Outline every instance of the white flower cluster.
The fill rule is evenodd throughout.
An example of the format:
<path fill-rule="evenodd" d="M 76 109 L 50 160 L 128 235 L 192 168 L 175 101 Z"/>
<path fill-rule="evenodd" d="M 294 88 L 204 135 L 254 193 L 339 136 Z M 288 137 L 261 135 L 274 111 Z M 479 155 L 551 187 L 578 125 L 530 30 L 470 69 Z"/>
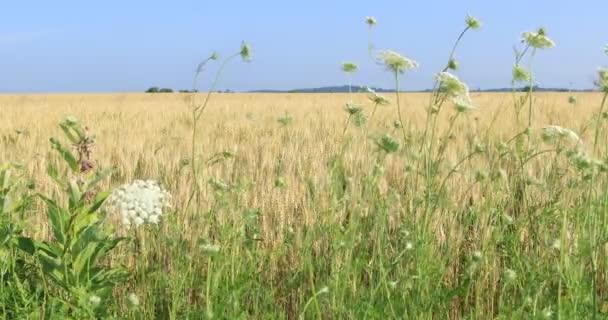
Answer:
<path fill-rule="evenodd" d="M 114 190 L 108 199 L 111 208 L 121 214 L 123 224 L 128 228 L 132 226 L 138 227 L 143 224 L 158 224 L 163 213 L 163 210 L 169 207 L 171 198 L 170 194 L 160 186 L 158 182 L 151 180 L 136 180 L 130 184 L 124 185 Z"/>
<path fill-rule="evenodd" d="M 378 58 L 381 63 L 384 64 L 387 70 L 397 73 L 404 73 L 404 72 L 418 67 L 418 63 L 413 60 L 403 56 L 396 52 L 391 50 L 383 50 L 378 54 Z"/>
<path fill-rule="evenodd" d="M 538 49 L 547 49 L 555 47 L 555 43 L 551 39 L 547 37 L 544 29 L 540 28 L 537 32 L 524 32 L 522 35 L 522 41 L 528 44 L 530 47 Z"/>
<path fill-rule="evenodd" d="M 448 72 L 441 72 L 435 75 L 435 79 L 439 84 L 439 91 L 444 92 L 451 96 L 456 110 L 459 112 L 467 112 L 476 109 L 469 94 L 469 90 L 468 86 L 454 75 Z"/>
<path fill-rule="evenodd" d="M 578 135 L 573 131 L 569 129 L 554 125 L 550 125 L 542 128 L 542 137 L 544 141 L 549 143 L 558 141 L 563 140 L 568 140 L 578 145 L 582 144 L 582 141 Z"/>

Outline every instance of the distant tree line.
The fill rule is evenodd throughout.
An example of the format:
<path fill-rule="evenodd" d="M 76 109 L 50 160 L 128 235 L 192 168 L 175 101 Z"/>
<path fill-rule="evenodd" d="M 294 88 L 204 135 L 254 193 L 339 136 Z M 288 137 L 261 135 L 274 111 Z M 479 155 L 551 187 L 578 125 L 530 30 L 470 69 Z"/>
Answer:
<path fill-rule="evenodd" d="M 169 88 L 150 87 L 144 92 L 147 93 L 173 93 L 174 91 L 173 89 Z M 189 93 L 198 92 L 198 90 L 180 90 L 177 92 L 182 93 Z M 234 92 L 229 89 L 227 89 L 223 91 L 218 89 L 217 93 L 232 93 Z"/>

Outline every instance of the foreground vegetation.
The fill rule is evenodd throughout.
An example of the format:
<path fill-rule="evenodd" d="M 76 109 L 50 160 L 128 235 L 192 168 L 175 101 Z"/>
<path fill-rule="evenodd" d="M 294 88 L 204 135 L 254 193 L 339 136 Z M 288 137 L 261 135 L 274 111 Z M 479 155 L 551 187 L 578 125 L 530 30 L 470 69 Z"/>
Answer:
<path fill-rule="evenodd" d="M 573 95 L 552 93 L 469 94 L 467 86 L 452 74 L 457 65 L 453 51 L 431 94 L 378 95 L 372 92 L 339 95 L 253 94 L 208 95 L 204 94 L 0 96 L 0 201 L 0 314 L 5 318 L 124 318 L 147 319 L 267 318 L 568 319 L 608 318 L 608 178 L 608 134 L 604 109 L 608 77 L 602 70 L 597 84 L 603 92 Z M 521 66 L 526 55 L 553 46 L 543 30 L 524 34 L 524 47 L 516 57 L 513 86 L 534 80 Z M 370 59 L 383 64 L 399 89 L 402 74 L 418 64 L 389 50 L 376 53 L 370 42 Z M 147 195 L 138 210 L 147 214 L 131 217 L 120 209 L 134 187 Z M 463 34 L 480 26 L 476 20 L 468 17 Z M 357 71 L 356 63 L 342 65 L 347 75 Z M 245 46 L 234 57 L 249 56 Z M 156 180 L 144 186 L 134 180 Z M 376 20 L 367 19 L 371 30 Z"/>

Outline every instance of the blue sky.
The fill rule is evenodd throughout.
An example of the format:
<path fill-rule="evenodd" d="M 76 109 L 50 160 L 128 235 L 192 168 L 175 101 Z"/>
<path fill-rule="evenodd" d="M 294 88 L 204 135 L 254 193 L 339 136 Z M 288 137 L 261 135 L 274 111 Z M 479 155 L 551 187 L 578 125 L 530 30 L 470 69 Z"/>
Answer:
<path fill-rule="evenodd" d="M 0 14 L 0 92 L 140 92 L 153 85 L 178 89 L 191 88 L 193 72 L 199 60 L 215 50 L 224 56 L 237 51 L 242 39 L 251 42 L 255 59 L 248 65 L 235 60 L 226 70 L 219 87 L 235 90 L 304 88 L 347 83 L 339 67 L 342 61 L 359 62 L 361 70 L 352 78 L 355 84 L 391 87 L 391 76 L 380 67 L 370 62 L 367 53 L 367 28 L 363 19 L 369 15 L 376 16 L 378 24 L 374 31 L 374 43 L 377 49 L 392 49 L 418 61 L 421 68 L 405 75 L 403 83 L 406 89 L 422 89 L 430 86 L 433 74 L 443 66 L 453 42 L 463 27 L 465 14 L 470 13 L 483 21 L 483 29 L 467 35 L 457 55 L 461 65 L 459 76 L 473 88 L 505 87 L 509 85 L 513 55 L 512 46 L 518 43 L 521 32 L 544 26 L 557 44 L 556 48 L 538 53 L 535 62 L 536 77 L 541 85 L 580 88 L 591 88 L 598 66 L 608 64 L 608 57 L 603 54 L 603 47 L 608 41 L 605 21 L 608 5 L 606 0 L 516 0 L 508 1 L 456 0 L 396 1 L 335 1 L 319 0 L 297 1 L 114 1 L 20 1 L 4 2 Z M 211 79 L 208 73 L 202 80 L 202 91 Z"/>

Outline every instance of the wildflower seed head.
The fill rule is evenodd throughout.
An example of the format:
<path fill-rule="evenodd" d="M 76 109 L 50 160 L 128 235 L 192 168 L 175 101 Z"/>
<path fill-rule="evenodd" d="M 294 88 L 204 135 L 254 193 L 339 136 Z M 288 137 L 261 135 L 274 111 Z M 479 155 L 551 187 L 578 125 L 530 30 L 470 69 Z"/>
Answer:
<path fill-rule="evenodd" d="M 448 72 L 442 72 L 435 75 L 435 79 L 439 84 L 439 91 L 446 92 L 449 96 L 453 97 L 464 96 L 468 96 L 469 92 L 469 88 L 465 83 L 461 81 L 454 75 Z"/>
<path fill-rule="evenodd" d="M 569 104 L 574 105 L 577 103 L 577 98 L 574 96 L 569 96 L 568 101 Z"/>
<path fill-rule="evenodd" d="M 376 93 L 373 89 L 369 88 L 364 89 L 368 93 L 367 95 L 369 100 L 373 103 L 379 105 L 386 105 L 390 104 L 390 101 L 385 97 Z"/>
<path fill-rule="evenodd" d="M 391 50 L 384 50 L 379 53 L 378 57 L 387 70 L 397 73 L 404 73 L 404 72 L 418 67 L 418 63 L 413 60 L 403 56 L 396 52 Z"/>
<path fill-rule="evenodd" d="M 371 16 L 367 16 L 365 20 L 366 24 L 370 27 L 372 27 L 376 25 L 377 23 L 377 21 L 375 17 Z"/>
<path fill-rule="evenodd" d="M 481 22 L 477 19 L 470 15 L 467 15 L 465 22 L 468 28 L 469 28 L 472 30 L 478 30 L 481 26 Z"/>
<path fill-rule="evenodd" d="M 158 224 L 162 215 L 164 210 L 169 207 L 171 198 L 170 194 L 159 185 L 156 181 L 150 180 L 144 181 L 136 179 L 133 183 L 119 187 L 112 192 L 108 199 L 110 208 L 120 214 L 122 223 L 128 228 L 132 226 L 138 227 L 144 224 Z"/>
<path fill-rule="evenodd" d="M 219 59 L 219 55 L 218 53 L 214 51 L 214 53 L 213 51 L 209 58 L 209 60 L 217 60 Z"/>
<path fill-rule="evenodd" d="M 379 150 L 380 150 L 388 154 L 397 152 L 400 148 L 400 144 L 398 140 L 387 134 L 383 134 L 378 140 L 377 138 L 376 144 Z"/>
<path fill-rule="evenodd" d="M 318 294 L 325 294 L 329 293 L 330 290 L 329 289 L 327 286 L 325 286 L 321 288 L 318 292 Z"/>
<path fill-rule="evenodd" d="M 459 67 L 459 63 L 458 62 L 455 58 L 451 58 L 448 62 L 448 66 L 447 64 L 448 69 L 456 71 Z"/>
<path fill-rule="evenodd" d="M 250 62 L 252 59 L 251 48 L 249 44 L 244 41 L 241 44 L 240 52 L 239 53 L 244 62 Z"/>
<path fill-rule="evenodd" d="M 362 112 L 363 111 L 362 107 L 358 105 L 351 102 L 347 102 L 344 108 L 347 113 L 352 116 L 353 116 Z"/>
<path fill-rule="evenodd" d="M 524 42 L 528 45 L 533 48 L 540 49 L 547 49 L 555 47 L 555 43 L 551 39 L 546 36 L 546 32 L 543 28 L 539 28 L 537 32 L 526 32 L 522 33 L 522 42 Z"/>
<path fill-rule="evenodd" d="M 512 75 L 514 83 L 515 82 L 528 82 L 531 80 L 531 76 L 529 72 L 519 65 L 515 65 L 513 68 Z"/>
<path fill-rule="evenodd" d="M 341 67 L 342 71 L 346 73 L 353 73 L 358 71 L 358 65 L 352 62 L 344 62 Z"/>

